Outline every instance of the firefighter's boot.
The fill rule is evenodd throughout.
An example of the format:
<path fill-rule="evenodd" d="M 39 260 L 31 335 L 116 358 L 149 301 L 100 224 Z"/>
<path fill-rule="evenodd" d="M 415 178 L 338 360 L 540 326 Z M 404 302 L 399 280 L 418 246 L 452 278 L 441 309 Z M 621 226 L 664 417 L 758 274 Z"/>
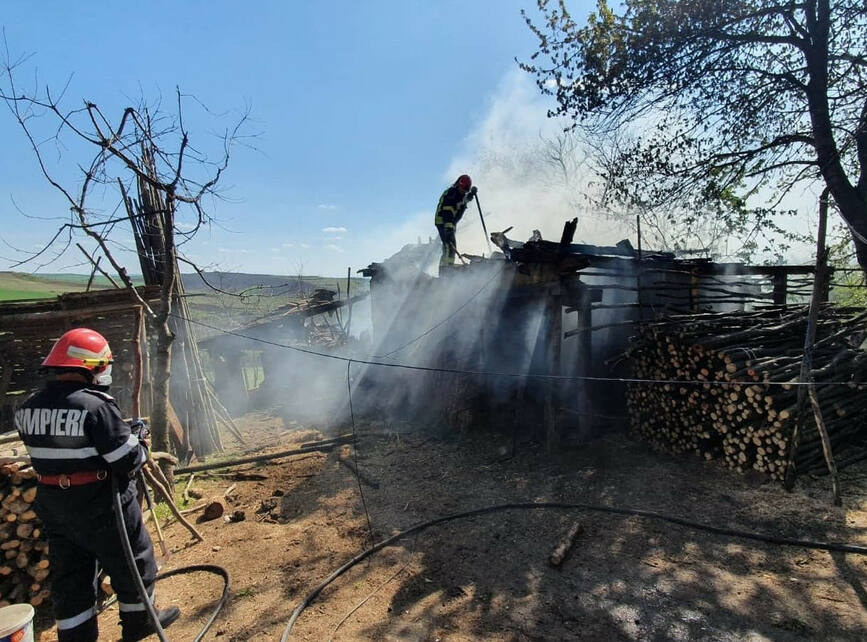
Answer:
<path fill-rule="evenodd" d="M 122 631 L 122 642 L 135 642 L 142 640 L 155 633 L 156 630 L 146 612 L 137 612 L 132 616 L 124 613 L 121 619 Z M 161 626 L 165 629 L 178 619 L 180 615 L 180 608 L 173 606 L 172 607 L 157 610 L 157 616 Z"/>

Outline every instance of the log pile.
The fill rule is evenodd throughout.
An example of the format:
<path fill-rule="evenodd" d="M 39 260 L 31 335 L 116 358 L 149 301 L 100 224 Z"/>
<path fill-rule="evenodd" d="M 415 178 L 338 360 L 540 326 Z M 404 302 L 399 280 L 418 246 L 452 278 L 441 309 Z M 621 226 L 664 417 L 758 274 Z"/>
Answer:
<path fill-rule="evenodd" d="M 632 431 L 648 441 L 655 449 L 676 454 L 691 452 L 710 460 L 719 460 L 740 472 L 756 470 L 781 480 L 785 473 L 790 440 L 797 418 L 798 381 L 803 353 L 807 309 L 787 307 L 744 312 L 672 316 L 642 325 L 627 351 L 635 378 L 654 381 L 630 383 L 626 394 Z M 859 348 L 867 330 L 864 311 L 825 306 L 820 310 L 811 374 L 838 467 L 867 457 L 867 352 Z M 820 472 L 825 466 L 819 434 L 808 402 L 795 463 L 799 472 Z"/>
<path fill-rule="evenodd" d="M 43 535 L 40 523 L 32 507 L 36 494 L 36 472 L 29 464 L 14 462 L 0 465 L 0 551 L 2 555 L 0 562 L 0 607 L 15 603 L 27 602 L 38 607 L 50 597 L 48 578 L 50 572 L 48 554 L 48 544 Z"/>

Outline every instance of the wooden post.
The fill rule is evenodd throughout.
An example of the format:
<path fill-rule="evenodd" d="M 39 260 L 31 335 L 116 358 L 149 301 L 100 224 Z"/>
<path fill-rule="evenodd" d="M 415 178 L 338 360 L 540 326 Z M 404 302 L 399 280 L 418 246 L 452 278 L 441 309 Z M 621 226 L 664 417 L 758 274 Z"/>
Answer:
<path fill-rule="evenodd" d="M 787 301 L 787 272 L 783 269 L 778 269 L 774 272 L 773 279 L 773 301 L 775 305 L 786 305 Z"/>
<path fill-rule="evenodd" d="M 12 364 L 7 361 L 2 353 L 0 353 L 0 423 L 5 429 L 5 424 L 7 409 L 7 401 L 6 397 L 11 380 L 12 374 Z M 8 412 L 11 415 L 12 410 L 11 406 Z M 17 440 L 17 432 L 15 436 Z"/>
<path fill-rule="evenodd" d="M 561 347 L 563 335 L 562 320 L 562 287 L 558 282 L 549 292 L 546 301 L 545 321 L 546 325 L 546 362 L 548 367 L 547 374 L 554 375 L 561 375 Z M 553 454 L 560 447 L 560 437 L 558 417 L 558 407 L 560 400 L 560 382 L 554 378 L 547 382 L 544 405 L 544 421 L 546 428 L 546 441 L 548 453 Z"/>
<path fill-rule="evenodd" d="M 809 397 L 813 411 L 817 427 L 821 440 L 823 455 L 827 464 L 832 483 L 833 503 L 838 506 L 842 504 L 840 493 L 839 478 L 836 463 L 834 458 L 829 436 L 822 414 L 815 387 L 811 382 L 809 386 Z"/>
<path fill-rule="evenodd" d="M 579 299 L 577 324 L 578 338 L 577 358 L 578 362 L 576 372 L 579 377 L 587 377 L 590 373 L 590 365 L 592 357 L 592 293 L 590 288 L 582 284 Z M 590 408 L 587 381 L 583 379 L 577 379 L 575 387 L 577 398 L 577 409 L 579 413 L 579 425 L 584 436 L 588 434 L 590 427 Z"/>
<path fill-rule="evenodd" d="M 247 366 L 245 365 L 244 361 L 239 361 L 239 365 L 241 372 L 243 383 L 244 389 L 249 397 L 249 392 L 252 388 L 252 384 L 251 384 L 247 370 Z"/>
<path fill-rule="evenodd" d="M 700 305 L 700 292 L 698 275 L 695 269 L 692 269 L 690 275 L 690 287 L 689 294 L 690 310 L 698 313 Z"/>
<path fill-rule="evenodd" d="M 133 357 L 134 367 L 133 371 L 132 414 L 134 419 L 140 418 L 142 414 L 141 409 L 141 395 L 143 380 L 143 371 L 144 363 L 142 349 L 142 341 L 144 321 L 144 309 L 139 305 L 136 309 L 136 325 L 133 343 Z M 153 509 L 153 502 L 148 494 L 147 500 L 161 549 L 163 559 L 168 559 L 170 554 L 162 532 L 158 517 Z M 150 459 L 147 463 L 156 467 L 158 465 Z M 139 503 L 141 503 L 142 488 L 139 492 Z"/>
<path fill-rule="evenodd" d="M 175 204 L 174 199 L 168 198 L 162 219 L 163 245 L 162 265 L 163 273 L 160 294 L 160 310 L 156 320 L 157 334 L 156 356 L 153 374 L 153 388 L 154 396 L 152 414 L 152 443 L 154 450 L 171 453 L 169 418 L 171 366 L 172 346 L 175 336 L 170 327 L 170 317 L 177 286 L 177 269 L 174 239 L 174 222 Z M 167 464 L 163 471 L 171 483 L 173 482 L 171 468 Z"/>
<path fill-rule="evenodd" d="M 812 363 L 820 296 L 823 288 L 822 282 L 825 277 L 824 267 L 827 260 L 827 249 L 825 243 L 829 189 L 825 188 L 820 197 L 819 208 L 819 225 L 817 237 L 817 246 L 816 269 L 808 317 L 803 356 L 800 369 L 799 382 L 803 384 L 812 383 Z M 797 393 L 797 407 L 796 421 L 789 444 L 784 485 L 787 490 L 792 490 L 797 474 L 795 461 L 800 443 L 800 437 L 806 422 L 806 405 L 808 389 L 806 385 L 799 385 Z M 829 460 L 829 469 L 832 461 Z M 775 275 L 775 285 L 777 280 Z"/>
<path fill-rule="evenodd" d="M 347 267 L 347 278 L 346 291 L 348 311 L 347 312 L 347 319 L 345 329 L 345 333 L 348 342 L 350 331 L 352 316 L 352 299 L 350 290 L 351 286 L 351 267 Z"/>
<path fill-rule="evenodd" d="M 135 419 L 142 415 L 141 410 L 141 394 L 143 379 L 143 363 L 142 346 L 141 342 L 142 338 L 142 328 L 144 321 L 144 312 L 142 306 L 136 307 L 136 325 L 133 343 L 133 382 L 132 405 L 132 414 Z"/>
<path fill-rule="evenodd" d="M 147 329 L 147 319 L 144 318 L 140 328 L 139 346 L 141 350 L 142 358 L 142 388 L 139 399 L 141 415 L 150 416 L 153 404 L 153 399 L 151 379 L 150 344 Z"/>
<path fill-rule="evenodd" d="M 823 303 L 828 303 L 830 296 L 830 290 L 834 275 L 834 269 L 824 265 L 825 273 L 821 283 L 820 300 Z M 819 278 L 817 274 L 815 278 Z"/>
<path fill-rule="evenodd" d="M 382 308 L 388 294 L 381 294 L 380 291 L 384 287 L 383 282 L 385 278 L 381 268 L 377 272 L 372 275 L 369 282 L 369 289 L 371 329 L 371 346 L 377 346 L 384 336 L 388 329 L 387 326 L 385 312 Z"/>

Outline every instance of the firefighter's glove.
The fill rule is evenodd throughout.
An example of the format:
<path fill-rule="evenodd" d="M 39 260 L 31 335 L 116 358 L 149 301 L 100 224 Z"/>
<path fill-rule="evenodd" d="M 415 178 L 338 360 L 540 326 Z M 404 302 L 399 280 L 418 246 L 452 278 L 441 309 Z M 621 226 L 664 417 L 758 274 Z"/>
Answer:
<path fill-rule="evenodd" d="M 140 418 L 135 418 L 130 426 L 130 431 L 141 441 L 147 441 L 150 435 L 150 431 L 144 420 Z"/>

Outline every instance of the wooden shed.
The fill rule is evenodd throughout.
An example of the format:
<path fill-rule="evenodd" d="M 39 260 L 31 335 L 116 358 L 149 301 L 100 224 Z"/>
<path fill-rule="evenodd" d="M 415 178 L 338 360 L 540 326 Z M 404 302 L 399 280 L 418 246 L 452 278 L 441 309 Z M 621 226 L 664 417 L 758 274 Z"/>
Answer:
<path fill-rule="evenodd" d="M 14 407 L 43 384 L 45 376 L 40 370 L 40 364 L 58 338 L 67 331 L 76 327 L 89 327 L 101 333 L 108 341 L 114 356 L 112 392 L 126 416 L 132 411 L 131 394 L 133 388 L 134 360 L 137 344 L 143 348 L 145 374 L 142 389 L 142 414 L 147 415 L 152 405 L 148 375 L 148 336 L 154 336 L 148 329 L 149 325 L 138 301 L 125 288 L 63 294 L 53 299 L 39 300 L 11 301 L 0 304 L 0 431 L 6 432 L 14 429 L 12 418 Z M 159 287 L 143 287 L 138 289 L 140 295 L 153 308 L 159 309 Z"/>
<path fill-rule="evenodd" d="M 290 301 L 262 318 L 237 328 L 198 341 L 198 347 L 207 353 L 217 395 L 224 406 L 236 416 L 253 408 L 262 409 L 278 399 L 282 413 L 294 405 L 299 411 L 305 404 L 312 405 L 318 401 L 309 397 L 309 387 L 305 384 L 311 379 L 311 372 L 330 366 L 315 357 L 284 347 L 293 346 L 319 351 L 341 349 L 349 339 L 349 325 L 352 305 L 367 297 L 367 292 L 347 299 L 334 299 L 335 291 L 319 289 L 309 298 Z M 348 312 L 341 318 L 341 312 L 345 306 Z"/>
<path fill-rule="evenodd" d="M 515 426 L 541 434 L 552 450 L 565 440 L 580 440 L 599 433 L 610 420 L 624 421 L 625 384 L 592 381 L 593 377 L 610 378 L 623 375 L 615 361 L 641 322 L 666 314 L 737 310 L 752 306 L 785 305 L 809 294 L 814 266 L 754 266 L 737 263 L 717 263 L 708 259 L 682 259 L 671 253 L 636 249 L 627 240 L 610 247 L 572 243 L 576 220 L 566 223 L 560 242 L 535 239 L 522 243 L 495 232 L 491 237 L 500 249 L 492 258 L 473 257 L 469 264 L 442 270 L 438 278 L 424 272 L 434 246 L 417 246 L 417 252 L 406 249 L 383 263 L 373 263 L 362 272 L 370 281 L 373 328 L 377 353 L 402 364 L 423 364 L 445 372 L 395 370 L 377 366 L 368 369 L 363 383 L 371 393 L 377 390 L 402 390 L 400 397 L 392 396 L 389 410 L 460 428 L 475 425 Z"/>

